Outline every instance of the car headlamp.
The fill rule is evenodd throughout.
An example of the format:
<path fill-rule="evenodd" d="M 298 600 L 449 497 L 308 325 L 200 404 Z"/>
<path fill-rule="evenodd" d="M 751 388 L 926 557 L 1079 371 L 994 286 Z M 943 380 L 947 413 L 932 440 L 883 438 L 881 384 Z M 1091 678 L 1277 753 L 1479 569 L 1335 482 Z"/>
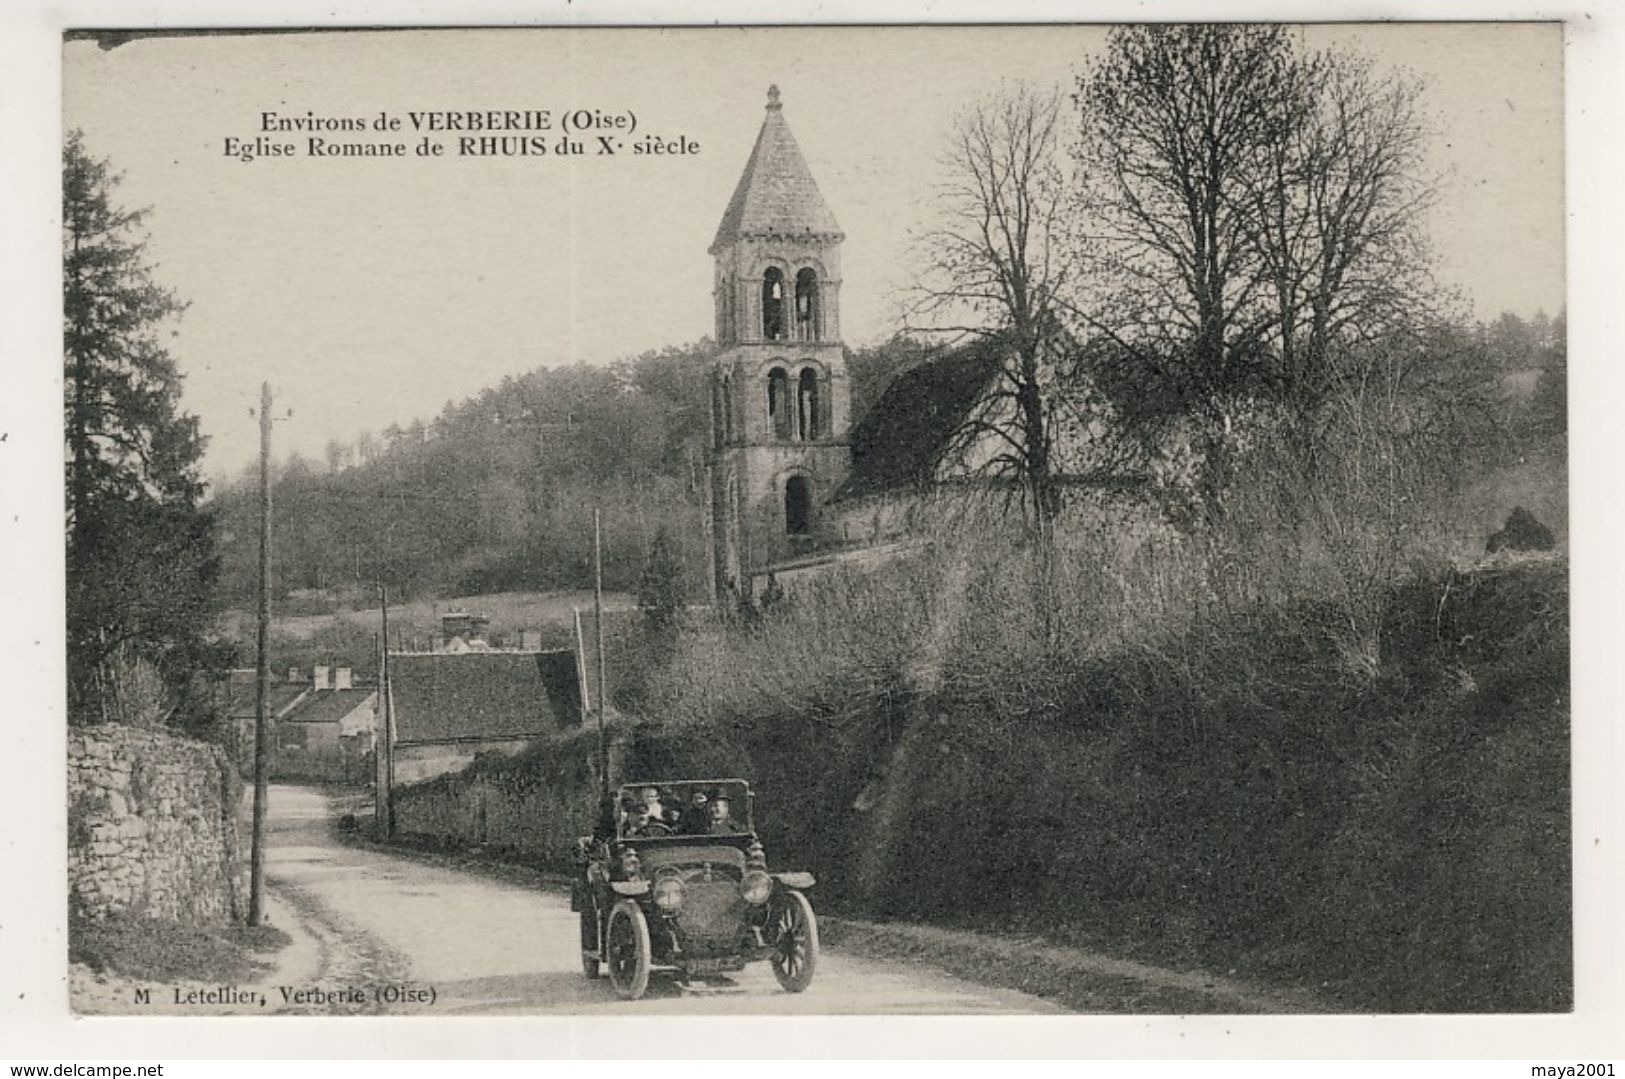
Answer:
<path fill-rule="evenodd" d="M 680 908 L 684 901 L 686 889 L 682 881 L 677 876 L 667 875 L 655 880 L 652 890 L 652 900 L 662 911 L 670 913 Z"/>
<path fill-rule="evenodd" d="M 757 870 L 751 870 L 744 875 L 742 883 L 742 897 L 748 904 L 757 905 L 765 903 L 771 895 L 772 887 L 772 879 L 767 873 Z"/>

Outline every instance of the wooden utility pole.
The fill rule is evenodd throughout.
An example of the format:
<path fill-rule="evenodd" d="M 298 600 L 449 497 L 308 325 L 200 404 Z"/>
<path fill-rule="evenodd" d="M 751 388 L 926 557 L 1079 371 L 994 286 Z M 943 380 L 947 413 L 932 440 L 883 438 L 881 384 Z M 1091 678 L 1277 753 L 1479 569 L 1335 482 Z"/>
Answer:
<path fill-rule="evenodd" d="M 601 510 L 594 508 L 594 525 L 593 555 L 594 569 L 594 617 L 596 633 L 597 688 L 596 686 L 599 753 L 602 795 L 607 798 L 610 792 L 608 749 L 606 725 L 607 687 L 602 578 L 601 539 Z"/>
<path fill-rule="evenodd" d="M 264 865 L 264 827 L 268 795 L 268 772 L 272 748 L 271 725 L 268 713 L 270 594 L 271 526 L 270 455 L 272 393 L 268 382 L 262 384 L 260 411 L 260 510 L 259 589 L 258 595 L 254 782 L 251 841 L 249 925 L 263 925 L 265 896 Z"/>
<path fill-rule="evenodd" d="M 375 734 L 375 752 L 378 756 L 378 767 L 375 776 L 375 820 L 384 839 L 393 839 L 393 793 L 394 761 L 392 698 L 390 682 L 388 632 L 388 608 L 387 587 L 380 585 L 381 622 L 380 636 L 381 647 L 378 707 L 375 712 L 382 728 Z"/>

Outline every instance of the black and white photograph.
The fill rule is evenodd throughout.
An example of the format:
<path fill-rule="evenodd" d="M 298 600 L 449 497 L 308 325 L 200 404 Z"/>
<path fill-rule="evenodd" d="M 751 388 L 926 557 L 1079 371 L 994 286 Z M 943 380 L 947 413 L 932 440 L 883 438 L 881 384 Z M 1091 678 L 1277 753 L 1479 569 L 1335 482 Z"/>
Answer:
<path fill-rule="evenodd" d="M 933 25 L 69 27 L 60 40 L 61 473 L 59 627 L 33 630 L 61 653 L 65 856 L 63 969 L 72 1016 L 256 1018 L 295 1029 L 300 1017 L 730 1017 L 1572 1017 L 1577 1010 L 1575 725 L 1570 608 L 1571 495 L 1565 22 L 1236 22 Z"/>

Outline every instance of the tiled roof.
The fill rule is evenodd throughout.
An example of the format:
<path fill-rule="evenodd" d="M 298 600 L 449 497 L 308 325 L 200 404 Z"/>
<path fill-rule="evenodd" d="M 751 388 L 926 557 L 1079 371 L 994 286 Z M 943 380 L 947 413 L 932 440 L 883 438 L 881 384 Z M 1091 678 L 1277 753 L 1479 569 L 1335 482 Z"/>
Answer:
<path fill-rule="evenodd" d="M 371 687 L 343 690 L 316 690 L 296 708 L 283 718 L 283 722 L 310 723 L 336 723 L 354 710 L 366 704 L 375 691 Z"/>
<path fill-rule="evenodd" d="M 1005 352 L 1002 344 L 995 338 L 985 338 L 934 357 L 900 373 L 851 432 L 852 460 L 849 476 L 838 493 L 838 498 L 854 498 L 932 484 L 948 445 L 999 370 Z"/>
<path fill-rule="evenodd" d="M 253 718 L 256 713 L 256 686 L 252 680 L 242 681 L 234 677 L 226 684 L 227 715 L 234 718 Z M 268 686 L 267 697 L 267 711 L 270 716 L 276 718 L 310 688 L 301 684 L 273 683 Z"/>
<path fill-rule="evenodd" d="M 776 87 L 770 88 L 767 113 L 749 159 L 722 218 L 711 247 L 712 253 L 743 236 L 802 235 L 841 239 L 841 230 L 820 192 L 785 120 Z"/>
<path fill-rule="evenodd" d="M 568 651 L 530 653 L 498 652 L 390 654 L 389 679 L 396 737 L 400 743 L 494 740 L 530 737 L 553 732 L 573 722 L 579 708 L 573 654 Z"/>

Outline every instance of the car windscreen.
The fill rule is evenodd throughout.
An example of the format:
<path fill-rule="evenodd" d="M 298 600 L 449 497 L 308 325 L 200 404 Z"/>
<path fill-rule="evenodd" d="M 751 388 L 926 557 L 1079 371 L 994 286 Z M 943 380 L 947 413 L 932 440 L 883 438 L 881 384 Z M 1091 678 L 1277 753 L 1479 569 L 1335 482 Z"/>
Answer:
<path fill-rule="evenodd" d="M 620 835 L 624 838 L 637 834 L 716 835 L 745 834 L 752 831 L 750 790 L 743 780 L 679 780 L 624 785 L 620 791 Z M 640 806 L 648 809 L 647 816 L 639 810 Z"/>

